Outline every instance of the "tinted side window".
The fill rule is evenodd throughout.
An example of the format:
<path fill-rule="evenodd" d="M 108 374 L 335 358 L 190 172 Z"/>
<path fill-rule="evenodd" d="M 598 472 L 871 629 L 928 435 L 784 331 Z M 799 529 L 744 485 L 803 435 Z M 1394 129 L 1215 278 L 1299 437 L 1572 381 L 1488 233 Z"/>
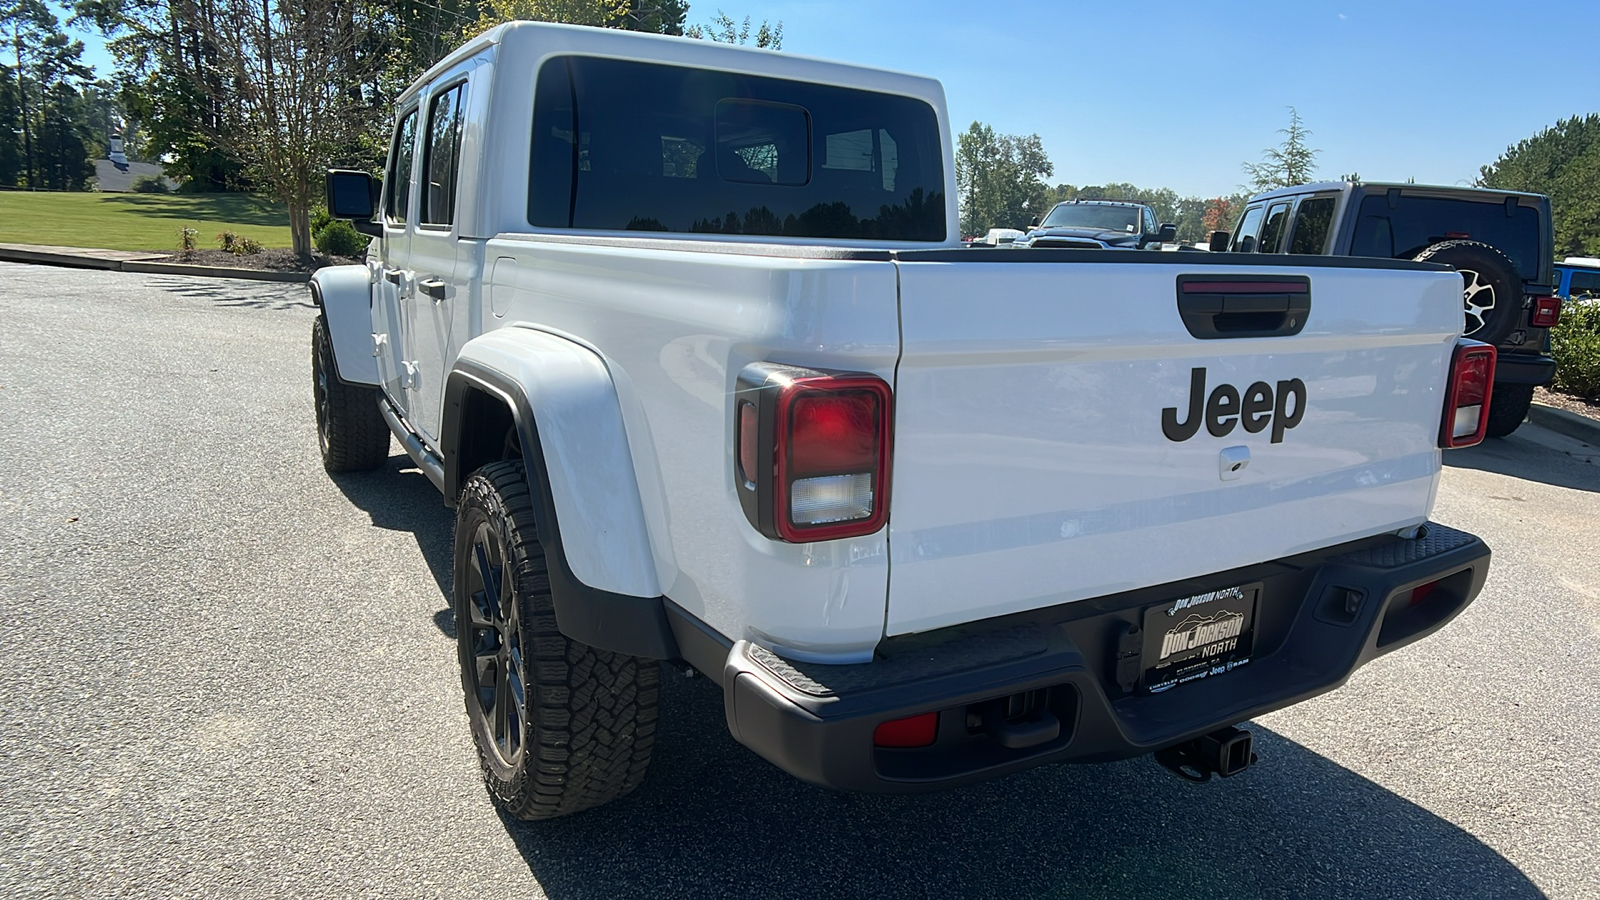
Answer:
<path fill-rule="evenodd" d="M 1362 198 L 1352 241 L 1352 255 L 1410 258 L 1435 243 L 1453 239 L 1469 239 L 1490 244 L 1506 255 L 1525 281 L 1539 282 L 1542 238 L 1538 208 L 1525 205 L 1515 207 L 1509 217 L 1503 202 L 1453 198 L 1401 196 L 1398 205 L 1391 209 L 1385 195 L 1374 194 Z"/>
<path fill-rule="evenodd" d="M 1232 244 L 1232 249 L 1236 252 L 1256 252 L 1257 240 L 1265 206 L 1254 206 L 1246 209 Z"/>
<path fill-rule="evenodd" d="M 1278 203 L 1270 207 L 1266 215 L 1259 239 L 1258 253 L 1275 253 L 1280 252 L 1280 246 L 1289 222 L 1289 203 Z"/>
<path fill-rule="evenodd" d="M 1574 299 L 1589 296 L 1600 295 L 1600 272 L 1572 271 L 1567 295 Z"/>
<path fill-rule="evenodd" d="M 1318 255 L 1325 252 L 1336 201 L 1336 197 L 1313 197 L 1301 201 L 1295 215 L 1289 253 Z"/>
<path fill-rule="evenodd" d="M 584 57 L 550 59 L 540 69 L 536 87 L 529 204 L 529 222 L 543 227 L 889 240 L 941 241 L 945 238 L 944 169 L 937 119 L 930 105 L 907 97 L 777 79 L 665 65 Z"/>
<path fill-rule="evenodd" d="M 454 220 L 462 126 L 462 105 L 465 83 L 435 96 L 430 101 L 426 152 L 423 166 L 425 178 L 419 216 L 420 224 L 449 226 Z"/>
<path fill-rule="evenodd" d="M 415 109 L 406 114 L 397 127 L 389 161 L 385 207 L 386 218 L 392 223 L 401 224 L 405 223 L 413 168 L 413 153 L 417 114 Z"/>

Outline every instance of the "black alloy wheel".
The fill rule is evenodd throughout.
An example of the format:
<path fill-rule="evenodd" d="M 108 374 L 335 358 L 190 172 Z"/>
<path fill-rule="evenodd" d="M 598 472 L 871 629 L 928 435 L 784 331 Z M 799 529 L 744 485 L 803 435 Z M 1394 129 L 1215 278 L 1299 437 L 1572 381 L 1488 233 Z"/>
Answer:
<path fill-rule="evenodd" d="M 505 566 L 507 556 L 505 536 L 488 520 L 479 522 L 472 535 L 465 578 L 467 622 L 457 624 L 464 628 L 463 653 L 463 674 L 469 680 L 467 695 L 474 728 L 484 739 L 485 759 L 502 778 L 511 778 L 523 762 L 526 744 L 527 700 L 526 658 L 522 646 L 520 608 Z"/>

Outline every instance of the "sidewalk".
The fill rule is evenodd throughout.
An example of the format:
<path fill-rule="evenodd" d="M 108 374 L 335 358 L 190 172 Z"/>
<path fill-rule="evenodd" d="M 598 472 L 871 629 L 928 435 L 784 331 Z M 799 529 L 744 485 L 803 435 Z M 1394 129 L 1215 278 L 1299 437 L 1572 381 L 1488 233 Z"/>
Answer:
<path fill-rule="evenodd" d="M 151 274 L 166 274 L 247 279 L 277 282 L 306 283 L 311 273 L 193 265 L 155 261 L 171 257 L 173 253 L 160 253 L 8 243 L 0 243 L 0 261 L 4 261 Z"/>

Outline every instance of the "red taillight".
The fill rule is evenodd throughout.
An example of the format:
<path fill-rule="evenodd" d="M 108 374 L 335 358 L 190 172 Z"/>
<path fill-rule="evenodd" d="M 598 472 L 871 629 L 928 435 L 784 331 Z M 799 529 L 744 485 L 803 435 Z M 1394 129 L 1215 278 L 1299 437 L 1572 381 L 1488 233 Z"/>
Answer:
<path fill-rule="evenodd" d="M 1560 300 L 1552 296 L 1535 296 L 1533 300 L 1533 310 L 1530 323 L 1535 327 L 1551 328 L 1558 324 L 1561 310 Z"/>
<path fill-rule="evenodd" d="M 863 390 L 850 392 L 812 392 L 799 396 L 792 404 L 789 440 L 789 466 L 795 475 L 808 475 L 871 470 L 876 465 L 878 436 L 879 398 L 875 392 Z"/>
<path fill-rule="evenodd" d="M 1457 448 L 1475 445 L 1483 439 L 1487 426 L 1496 356 L 1496 349 L 1491 345 L 1469 340 L 1458 340 L 1452 361 L 1439 445 L 1444 448 Z"/>
<path fill-rule="evenodd" d="M 875 729 L 873 740 L 875 746 L 893 748 L 912 748 L 929 746 L 934 743 L 937 735 L 938 712 L 929 712 L 920 715 L 884 722 Z"/>
<path fill-rule="evenodd" d="M 784 386 L 778 393 L 774 418 L 775 469 L 772 481 L 776 530 L 788 542 L 809 542 L 865 535 L 881 529 L 887 514 L 887 502 L 891 396 L 887 384 L 873 376 L 827 376 L 799 379 Z"/>

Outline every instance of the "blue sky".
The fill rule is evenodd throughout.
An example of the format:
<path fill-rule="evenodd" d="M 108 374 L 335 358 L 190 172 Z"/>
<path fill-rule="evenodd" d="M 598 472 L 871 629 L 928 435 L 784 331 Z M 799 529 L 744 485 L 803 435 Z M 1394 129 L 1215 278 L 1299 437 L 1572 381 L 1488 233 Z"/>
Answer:
<path fill-rule="evenodd" d="M 1118 181 L 1209 196 L 1231 193 L 1245 180 L 1239 165 L 1279 141 L 1293 104 L 1313 133 L 1319 175 L 1330 178 L 1354 171 L 1369 179 L 1451 184 L 1470 180 L 1509 145 L 1567 116 L 1600 111 L 1600 76 L 1594 49 L 1600 36 L 1600 0 L 1322 2 L 1318 0 L 1247 2 L 960 2 L 893 0 L 693 0 L 689 21 L 706 21 L 720 8 L 732 17 L 783 20 L 786 51 L 935 76 L 944 83 L 957 130 L 977 119 L 1007 133 L 1039 133 L 1056 170 L 1051 183 L 1097 184 Z M 88 60 L 105 70 L 110 61 L 94 46 Z"/>

